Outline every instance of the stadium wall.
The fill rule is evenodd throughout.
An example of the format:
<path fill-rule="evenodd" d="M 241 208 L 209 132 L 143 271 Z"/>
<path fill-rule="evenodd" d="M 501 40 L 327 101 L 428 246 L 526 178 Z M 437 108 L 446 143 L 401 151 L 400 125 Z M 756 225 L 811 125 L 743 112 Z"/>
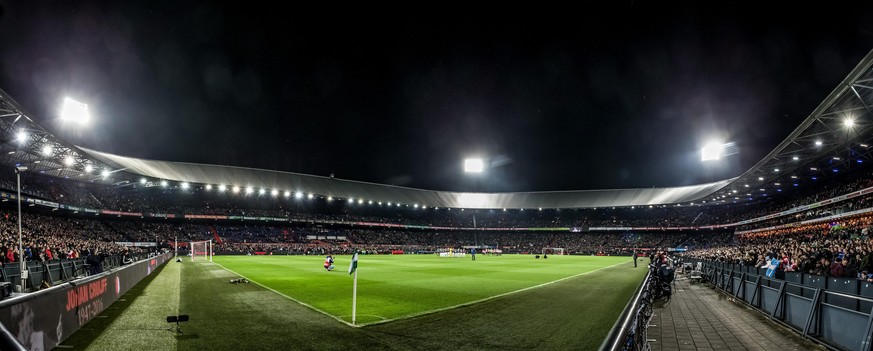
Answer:
<path fill-rule="evenodd" d="M 84 325 L 97 316 L 139 282 L 171 259 L 172 252 L 158 256 L 149 258 L 124 267 L 60 285 L 34 293 L 16 296 L 0 302 L 0 321 L 23 346 L 29 350 L 51 350 Z"/>

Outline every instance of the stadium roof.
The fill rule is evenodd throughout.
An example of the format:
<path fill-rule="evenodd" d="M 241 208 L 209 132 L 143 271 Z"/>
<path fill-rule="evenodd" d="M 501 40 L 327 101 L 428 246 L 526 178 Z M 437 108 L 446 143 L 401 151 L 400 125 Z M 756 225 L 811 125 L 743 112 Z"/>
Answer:
<path fill-rule="evenodd" d="M 105 179 L 111 182 L 130 182 L 144 176 L 153 184 L 163 180 L 191 183 L 195 185 L 221 185 L 260 189 L 299 192 L 327 197 L 439 207 L 470 208 L 563 208 L 632 206 L 724 202 L 752 201 L 816 181 L 819 177 L 858 168 L 861 163 L 873 161 L 869 146 L 873 144 L 873 70 L 873 51 L 871 51 L 806 120 L 767 156 L 739 177 L 706 184 L 682 187 L 570 191 L 494 193 L 465 193 L 418 189 L 286 172 L 216 165 L 147 160 L 110 154 L 75 146 L 51 133 L 39 124 L 5 92 L 0 91 L 0 161 L 7 164 L 24 164 L 34 171 L 53 176 L 89 181 Z"/>

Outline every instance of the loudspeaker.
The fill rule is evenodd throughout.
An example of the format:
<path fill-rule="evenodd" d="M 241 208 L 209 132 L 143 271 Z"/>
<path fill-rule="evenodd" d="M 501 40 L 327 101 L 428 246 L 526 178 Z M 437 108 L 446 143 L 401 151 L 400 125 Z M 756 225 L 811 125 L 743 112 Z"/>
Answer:
<path fill-rule="evenodd" d="M 0 299 L 6 298 L 11 296 L 13 292 L 12 285 L 10 282 L 0 282 Z"/>

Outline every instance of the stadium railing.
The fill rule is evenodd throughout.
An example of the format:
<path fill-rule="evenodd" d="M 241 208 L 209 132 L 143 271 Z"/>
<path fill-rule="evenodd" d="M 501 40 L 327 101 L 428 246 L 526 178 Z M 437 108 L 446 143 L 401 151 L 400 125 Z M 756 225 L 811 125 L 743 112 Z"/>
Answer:
<path fill-rule="evenodd" d="M 648 273 L 637 290 L 635 294 L 625 308 L 599 349 L 601 351 L 638 350 L 643 350 L 648 349 L 647 344 L 647 329 L 649 320 L 652 315 L 652 305 L 654 298 L 656 286 L 653 283 L 655 279 L 655 270 L 651 267 Z"/>
<path fill-rule="evenodd" d="M 873 345 L 873 283 L 857 279 L 828 277 L 810 274 L 786 273 L 785 279 L 770 279 L 759 268 L 718 262 L 702 261 L 704 276 L 716 289 L 732 296 L 733 300 L 754 308 L 778 323 L 799 332 L 802 336 L 817 341 L 832 349 L 843 350 L 872 351 Z"/>

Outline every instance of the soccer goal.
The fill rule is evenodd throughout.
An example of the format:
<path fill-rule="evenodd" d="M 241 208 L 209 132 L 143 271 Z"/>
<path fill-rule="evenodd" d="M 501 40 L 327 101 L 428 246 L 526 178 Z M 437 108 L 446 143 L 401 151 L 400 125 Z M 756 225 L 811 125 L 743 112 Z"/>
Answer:
<path fill-rule="evenodd" d="M 542 250 L 543 255 L 566 255 L 565 248 L 543 248 L 543 252 Z"/>
<path fill-rule="evenodd" d="M 212 239 L 207 241 L 191 242 L 190 245 L 191 255 L 192 261 L 196 261 L 200 260 L 205 261 L 212 261 L 213 252 L 212 243 Z"/>

